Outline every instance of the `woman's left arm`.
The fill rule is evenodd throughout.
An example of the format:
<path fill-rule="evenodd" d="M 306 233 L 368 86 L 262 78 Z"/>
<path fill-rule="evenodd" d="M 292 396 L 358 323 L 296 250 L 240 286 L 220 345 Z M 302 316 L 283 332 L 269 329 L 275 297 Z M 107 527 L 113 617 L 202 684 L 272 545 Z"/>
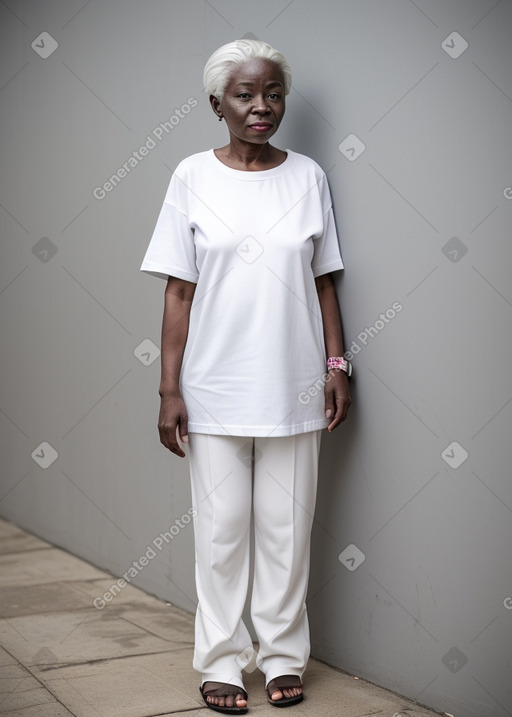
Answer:
<path fill-rule="evenodd" d="M 340 312 L 334 284 L 331 273 L 317 277 L 315 281 L 321 310 L 326 351 L 327 357 L 342 357 L 344 353 Z M 346 418 L 351 401 L 348 377 L 345 371 L 339 370 L 329 370 L 325 385 L 325 409 L 327 418 L 332 419 L 328 427 L 330 433 Z"/>

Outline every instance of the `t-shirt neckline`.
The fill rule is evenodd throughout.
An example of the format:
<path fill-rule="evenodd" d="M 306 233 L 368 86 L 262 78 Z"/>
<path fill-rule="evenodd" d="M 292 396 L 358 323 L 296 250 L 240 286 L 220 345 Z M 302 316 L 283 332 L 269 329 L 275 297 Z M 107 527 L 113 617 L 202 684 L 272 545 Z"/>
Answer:
<path fill-rule="evenodd" d="M 266 170 L 254 171 L 241 170 L 232 168 L 223 163 L 215 154 L 213 147 L 207 152 L 208 156 L 218 169 L 234 178 L 242 180 L 258 180 L 265 179 L 279 175 L 289 170 L 293 162 L 293 152 L 286 148 L 287 156 L 283 163 L 277 166 Z"/>

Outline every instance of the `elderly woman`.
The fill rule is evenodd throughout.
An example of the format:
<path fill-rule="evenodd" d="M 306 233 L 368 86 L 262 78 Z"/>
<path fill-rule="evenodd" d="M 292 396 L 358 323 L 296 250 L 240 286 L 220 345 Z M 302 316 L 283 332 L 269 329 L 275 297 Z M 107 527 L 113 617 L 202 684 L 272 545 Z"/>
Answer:
<path fill-rule="evenodd" d="M 310 533 L 315 505 L 318 457 L 322 429 L 334 430 L 346 417 L 350 402 L 348 379 L 351 367 L 343 357 L 342 328 L 332 273 L 343 268 L 325 173 L 311 158 L 269 144 L 283 118 L 292 75 L 284 56 L 264 42 L 244 39 L 222 46 L 208 59 L 203 78 L 214 115 L 228 126 L 229 142 L 225 146 L 197 153 L 183 160 L 174 172 L 141 270 L 167 279 L 162 332 L 159 432 L 162 444 L 179 457 L 185 456 L 183 446 L 188 443 L 195 533 L 197 603 L 194 666 L 201 674 L 201 693 L 208 708 L 225 713 L 247 713 L 247 697 L 241 672 L 253 659 L 264 674 L 268 701 L 279 708 L 297 703 L 303 699 L 301 679 L 311 650 L 305 601 L 309 574 Z M 257 653 L 242 618 L 248 590 L 251 516 L 254 530 L 253 580 L 250 601 L 252 623 L 258 640 Z"/>

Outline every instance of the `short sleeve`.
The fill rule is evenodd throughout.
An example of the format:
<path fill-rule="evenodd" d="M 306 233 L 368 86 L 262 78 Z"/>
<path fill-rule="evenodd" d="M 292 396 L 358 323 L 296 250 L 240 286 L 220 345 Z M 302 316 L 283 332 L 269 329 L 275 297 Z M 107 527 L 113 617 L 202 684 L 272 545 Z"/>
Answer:
<path fill-rule="evenodd" d="M 186 202 L 183 194 L 187 187 L 177 176 L 173 175 L 150 242 L 141 266 L 141 270 L 154 276 L 167 279 L 170 275 L 190 282 L 197 283 L 199 276 L 196 261 L 196 254 L 194 240 L 194 234 L 190 226 L 186 212 Z"/>
<path fill-rule="evenodd" d="M 312 261 L 312 269 L 315 278 L 324 274 L 343 269 L 344 267 L 341 255 L 338 237 L 329 189 L 325 175 L 324 175 L 319 183 L 319 187 L 323 212 L 323 229 L 322 233 L 314 237 L 314 253 Z"/>

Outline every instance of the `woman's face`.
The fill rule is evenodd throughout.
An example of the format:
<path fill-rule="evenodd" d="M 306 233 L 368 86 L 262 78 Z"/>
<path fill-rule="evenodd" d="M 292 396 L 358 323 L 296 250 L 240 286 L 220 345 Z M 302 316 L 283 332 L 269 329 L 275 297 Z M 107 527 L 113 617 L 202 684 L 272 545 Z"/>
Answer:
<path fill-rule="evenodd" d="M 210 100 L 215 113 L 223 116 L 228 126 L 231 136 L 247 142 L 258 144 L 265 144 L 277 130 L 285 113 L 285 91 L 283 74 L 278 65 L 268 60 L 257 58 L 253 58 L 235 68 L 231 74 L 220 102 L 212 96 Z"/>

